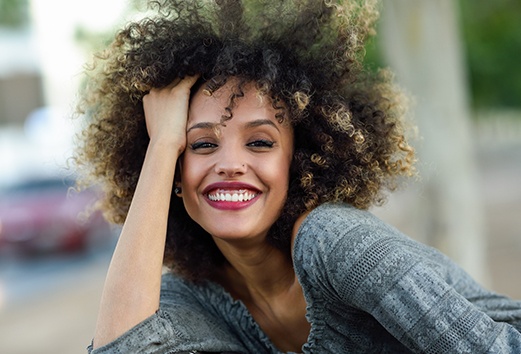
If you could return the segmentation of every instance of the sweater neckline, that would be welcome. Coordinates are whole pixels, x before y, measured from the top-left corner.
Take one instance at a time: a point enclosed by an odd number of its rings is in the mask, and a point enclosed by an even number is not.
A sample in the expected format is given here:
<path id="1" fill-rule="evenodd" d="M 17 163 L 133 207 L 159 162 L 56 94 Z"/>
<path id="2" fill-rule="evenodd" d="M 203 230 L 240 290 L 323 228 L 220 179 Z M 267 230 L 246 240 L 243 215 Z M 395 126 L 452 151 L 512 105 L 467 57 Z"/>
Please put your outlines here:
<path id="1" fill-rule="evenodd" d="M 301 224 L 294 241 L 293 253 L 292 255 L 295 272 L 302 289 L 306 303 L 306 319 L 310 323 L 311 327 L 307 340 L 302 347 L 302 353 L 307 353 L 314 352 L 325 326 L 324 313 L 325 302 L 319 291 L 314 289 L 313 284 L 308 278 L 309 276 L 304 268 L 306 260 L 304 246 L 305 244 L 310 242 L 308 232 L 317 210 L 321 208 L 321 205 L 310 212 Z M 254 319 L 244 303 L 240 300 L 236 299 L 220 284 L 214 281 L 208 280 L 209 292 L 219 296 L 218 303 L 223 307 L 224 313 L 228 314 L 229 318 L 234 321 L 239 320 L 241 327 L 251 333 L 255 333 L 263 344 L 273 353 L 282 353 L 271 341 L 267 335 L 260 326 Z M 300 354 L 295 352 L 288 352 L 285 354 Z"/>
<path id="2" fill-rule="evenodd" d="M 255 333 L 262 343 L 273 353 L 282 353 L 273 343 L 255 320 L 246 306 L 241 300 L 234 299 L 232 295 L 221 285 L 213 281 L 208 281 L 209 291 L 219 297 L 218 302 L 230 319 L 236 321 L 238 318 L 241 327 L 250 333 Z M 303 352 L 284 352 L 287 354 L 299 354 Z M 309 342 L 309 335 L 308 340 L 303 346 L 307 346 Z M 310 335 L 313 330 L 313 324 L 311 324 L 311 328 Z"/>
<path id="3" fill-rule="evenodd" d="M 292 257 L 296 275 L 302 288 L 306 304 L 306 319 L 310 323 L 311 327 L 307 340 L 302 347 L 302 353 L 307 353 L 314 352 L 325 326 L 324 313 L 325 302 L 319 291 L 314 289 L 312 282 L 307 279 L 309 276 L 304 268 L 306 260 L 304 246 L 303 245 L 313 240 L 308 240 L 307 234 L 317 209 L 321 209 L 321 205 L 310 212 L 301 224 L 295 238 Z M 216 296 L 218 305 L 221 311 L 226 314 L 231 321 L 238 321 L 241 327 L 249 333 L 254 333 L 267 348 L 273 353 L 282 353 L 272 342 L 260 326 L 254 319 L 250 312 L 242 301 L 234 298 L 222 285 L 214 281 L 208 280 L 207 285 L 208 296 Z M 295 352 L 288 352 L 285 354 L 300 354 Z"/>

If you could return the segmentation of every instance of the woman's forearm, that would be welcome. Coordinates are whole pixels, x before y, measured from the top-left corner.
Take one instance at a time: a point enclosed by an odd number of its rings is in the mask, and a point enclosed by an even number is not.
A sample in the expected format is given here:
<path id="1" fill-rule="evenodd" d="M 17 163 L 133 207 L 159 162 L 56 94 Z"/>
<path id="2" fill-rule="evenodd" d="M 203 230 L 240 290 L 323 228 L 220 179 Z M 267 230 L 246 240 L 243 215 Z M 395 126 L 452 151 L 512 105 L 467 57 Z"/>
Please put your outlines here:
<path id="1" fill-rule="evenodd" d="M 94 347 L 99 347 L 115 339 L 134 326 L 158 311 L 161 280 L 162 266 L 166 235 L 168 212 L 175 168 L 178 152 L 171 144 L 159 142 L 151 142 L 148 148 L 141 173 L 130 208 L 114 253 L 108 272 L 102 296 L 97 324 L 94 339 Z"/>
<path id="2" fill-rule="evenodd" d="M 143 106 L 150 141 L 140 175 L 128 213 L 109 268 L 102 296 L 94 340 L 94 347 L 99 347 L 115 339 L 156 312 L 159 307 L 161 280 L 169 208 L 177 159 L 186 147 L 186 128 L 190 89 L 197 79 L 197 75 L 174 80 L 171 84 L 163 88 L 153 88 L 143 98 Z"/>

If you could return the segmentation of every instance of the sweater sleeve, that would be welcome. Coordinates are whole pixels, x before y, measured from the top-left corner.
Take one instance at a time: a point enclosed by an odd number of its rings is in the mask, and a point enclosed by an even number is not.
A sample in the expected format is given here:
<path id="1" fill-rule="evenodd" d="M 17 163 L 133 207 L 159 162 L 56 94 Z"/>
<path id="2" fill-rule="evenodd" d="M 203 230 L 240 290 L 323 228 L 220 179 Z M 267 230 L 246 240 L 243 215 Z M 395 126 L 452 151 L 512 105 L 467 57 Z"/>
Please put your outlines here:
<path id="1" fill-rule="evenodd" d="M 300 228 L 295 247 L 295 255 L 301 254 L 304 271 L 313 279 L 330 301 L 359 309 L 370 314 L 393 336 L 414 352 L 423 353 L 519 353 L 521 349 L 521 334 L 509 324 L 496 322 L 482 310 L 469 301 L 464 295 L 474 295 L 482 300 L 488 296 L 497 298 L 477 285 L 466 273 L 438 251 L 410 239 L 365 211 L 361 211 L 345 205 L 325 205 L 311 213 Z M 521 304 L 513 301 L 508 304 L 517 317 L 521 317 Z"/>
<path id="2" fill-rule="evenodd" d="M 245 351 L 241 343 L 230 331 L 227 325 L 219 317 L 212 313 L 200 302 L 199 297 L 193 294 L 198 290 L 195 286 L 191 286 L 186 282 L 169 274 L 163 275 L 160 310 L 134 327 L 110 343 L 100 348 L 92 349 L 92 344 L 87 347 L 87 353 L 93 354 L 162 353 L 181 353 L 212 352 L 241 353 Z"/>
<path id="3" fill-rule="evenodd" d="M 168 312 L 159 311 L 134 327 L 118 338 L 104 346 L 93 350 L 91 344 L 87 349 L 89 354 L 102 354 L 109 353 L 113 354 L 136 353 L 153 353 L 182 345 L 183 342 L 187 343 L 186 336 L 181 332 L 176 330 L 173 322 Z"/>

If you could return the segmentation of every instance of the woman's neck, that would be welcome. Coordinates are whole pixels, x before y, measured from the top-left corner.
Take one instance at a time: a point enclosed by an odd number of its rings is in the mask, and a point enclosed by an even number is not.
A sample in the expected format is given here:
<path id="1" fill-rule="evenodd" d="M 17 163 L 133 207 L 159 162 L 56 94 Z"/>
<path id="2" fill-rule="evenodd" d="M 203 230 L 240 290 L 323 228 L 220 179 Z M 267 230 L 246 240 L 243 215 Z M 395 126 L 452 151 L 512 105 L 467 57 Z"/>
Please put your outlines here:
<path id="1" fill-rule="evenodd" d="M 278 349 L 284 352 L 288 351 L 299 352 L 308 338 L 310 326 L 306 319 L 306 302 L 292 265 L 291 259 L 281 251 L 268 244 L 247 248 L 239 248 L 220 245 L 220 249 L 228 260 L 228 264 L 219 274 L 217 281 L 237 300 L 241 300 L 248 309 L 254 319 Z"/>
<path id="2" fill-rule="evenodd" d="M 297 289 L 301 291 L 293 266 L 291 257 L 267 242 L 266 237 L 262 238 L 231 242 L 226 240 L 214 238 L 217 246 L 228 261 L 228 265 L 217 275 L 218 281 L 237 299 L 250 299 L 255 302 L 268 302 L 272 299 L 282 296 Z M 291 250 L 293 250 L 293 245 L 300 226 L 309 213 L 309 211 L 301 215 L 296 221 L 293 228 L 291 238 Z"/>
<path id="3" fill-rule="evenodd" d="M 245 297 L 254 300 L 259 296 L 261 301 L 268 301 L 288 291 L 291 287 L 295 285 L 296 278 L 290 257 L 275 247 L 264 241 L 259 243 L 244 245 L 231 244 L 225 241 L 220 240 L 216 240 L 217 245 L 228 262 L 228 266 L 219 274 L 220 281 L 233 296 L 245 301 Z"/>

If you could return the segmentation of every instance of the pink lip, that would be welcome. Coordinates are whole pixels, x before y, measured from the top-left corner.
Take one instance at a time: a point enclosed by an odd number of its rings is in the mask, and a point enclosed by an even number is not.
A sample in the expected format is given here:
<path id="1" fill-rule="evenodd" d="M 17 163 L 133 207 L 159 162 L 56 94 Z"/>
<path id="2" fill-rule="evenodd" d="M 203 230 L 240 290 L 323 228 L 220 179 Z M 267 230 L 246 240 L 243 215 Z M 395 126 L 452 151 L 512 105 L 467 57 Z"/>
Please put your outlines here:
<path id="1" fill-rule="evenodd" d="M 203 191 L 203 195 L 208 204 L 213 207 L 217 209 L 224 210 L 237 210 L 241 209 L 246 208 L 255 203 L 258 199 L 261 193 L 258 189 L 251 185 L 239 182 L 219 182 L 208 185 Z M 217 189 L 226 190 L 237 190 L 242 189 L 252 191 L 258 194 L 257 196 L 250 200 L 241 202 L 221 201 L 213 201 L 208 198 L 208 194 L 212 191 Z"/>

